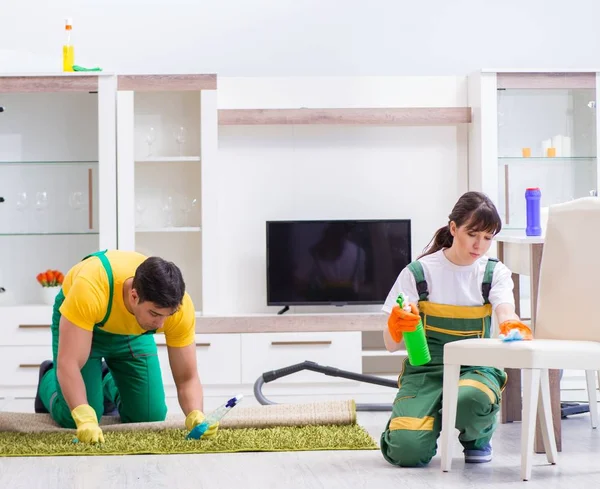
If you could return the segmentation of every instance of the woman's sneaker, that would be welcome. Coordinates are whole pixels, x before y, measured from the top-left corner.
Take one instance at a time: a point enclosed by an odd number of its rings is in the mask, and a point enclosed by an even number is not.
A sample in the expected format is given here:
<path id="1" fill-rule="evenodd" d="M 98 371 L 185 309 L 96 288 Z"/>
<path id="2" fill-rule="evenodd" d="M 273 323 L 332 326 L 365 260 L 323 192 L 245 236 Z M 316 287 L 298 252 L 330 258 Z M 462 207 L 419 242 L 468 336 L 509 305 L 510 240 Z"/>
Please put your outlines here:
<path id="1" fill-rule="evenodd" d="M 492 461 L 492 448 L 490 443 L 480 449 L 465 449 L 464 452 L 465 459 L 465 463 L 486 463 Z"/>

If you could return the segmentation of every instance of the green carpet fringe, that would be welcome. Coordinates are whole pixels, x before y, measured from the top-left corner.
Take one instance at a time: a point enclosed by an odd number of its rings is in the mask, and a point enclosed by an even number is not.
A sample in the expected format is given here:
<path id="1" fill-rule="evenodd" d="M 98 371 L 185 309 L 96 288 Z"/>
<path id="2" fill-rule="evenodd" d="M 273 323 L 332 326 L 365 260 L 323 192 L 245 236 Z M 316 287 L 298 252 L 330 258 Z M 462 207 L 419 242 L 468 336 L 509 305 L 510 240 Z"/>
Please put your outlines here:
<path id="1" fill-rule="evenodd" d="M 360 425 L 343 425 L 232 429 L 221 429 L 213 440 L 185 440 L 186 430 L 180 430 L 110 432 L 104 433 L 105 443 L 101 445 L 92 445 L 72 442 L 73 435 L 69 433 L 24 433 L 0 432 L 0 456 L 24 457 L 28 456 L 105 455 L 223 453 L 246 452 L 307 451 L 330 450 L 373 450 L 378 448 L 376 443 Z"/>

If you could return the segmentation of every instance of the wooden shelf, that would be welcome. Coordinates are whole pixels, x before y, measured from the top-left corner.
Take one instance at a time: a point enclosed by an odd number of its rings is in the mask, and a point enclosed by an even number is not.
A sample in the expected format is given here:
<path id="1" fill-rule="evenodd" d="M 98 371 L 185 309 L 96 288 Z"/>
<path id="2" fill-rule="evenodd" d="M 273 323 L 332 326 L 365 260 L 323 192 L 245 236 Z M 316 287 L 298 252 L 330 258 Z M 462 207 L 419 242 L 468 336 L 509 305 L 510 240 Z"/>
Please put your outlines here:
<path id="1" fill-rule="evenodd" d="M 196 333 L 201 334 L 216 333 L 220 334 L 229 333 L 257 333 L 310 332 L 339 332 L 382 331 L 386 321 L 386 316 L 382 313 L 346 313 L 324 314 L 286 314 L 280 315 L 275 314 L 263 314 L 232 316 L 196 316 Z"/>
<path id="2" fill-rule="evenodd" d="M 0 93 L 7 93 L 14 92 L 21 93 L 44 92 L 94 92 L 98 90 L 98 78 L 101 74 L 92 74 L 88 72 L 85 74 L 61 74 L 22 76 L 18 76 L 0 75 Z"/>
<path id="3" fill-rule="evenodd" d="M 219 109 L 219 125 L 264 125 L 287 124 L 336 124 L 359 125 L 421 125 L 425 126 L 462 124 L 471 122 L 471 107 L 446 107 L 438 108 L 421 107 L 417 108 L 310 108 L 284 109 Z"/>
<path id="4" fill-rule="evenodd" d="M 497 75 L 497 88 L 502 89 L 592 89 L 596 87 L 596 72 L 517 72 L 499 72 Z"/>
<path id="5" fill-rule="evenodd" d="M 217 74 L 202 74 L 180 75 L 166 74 L 164 75 L 119 75 L 117 81 L 118 91 L 187 91 L 210 90 L 216 90 L 217 86 Z"/>

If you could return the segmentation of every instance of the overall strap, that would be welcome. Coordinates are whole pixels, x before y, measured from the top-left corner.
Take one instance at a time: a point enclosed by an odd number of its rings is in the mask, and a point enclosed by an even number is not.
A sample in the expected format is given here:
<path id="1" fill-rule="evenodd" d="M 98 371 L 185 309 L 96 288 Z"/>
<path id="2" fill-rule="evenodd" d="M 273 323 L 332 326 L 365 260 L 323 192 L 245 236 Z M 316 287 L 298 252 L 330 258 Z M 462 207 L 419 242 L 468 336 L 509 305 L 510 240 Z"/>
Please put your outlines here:
<path id="1" fill-rule="evenodd" d="M 428 301 L 428 287 L 427 283 L 425 279 L 424 272 L 422 265 L 418 260 L 409 263 L 408 267 L 415 279 L 417 291 L 420 301 Z"/>
<path id="2" fill-rule="evenodd" d="M 99 258 L 107 274 L 109 286 L 109 294 L 107 310 L 105 315 L 101 322 L 94 325 L 97 327 L 103 327 L 108 320 L 111 314 L 114 292 L 114 278 L 112 268 L 108 259 L 106 256 L 106 250 L 96 252 L 86 256 L 83 260 L 85 260 L 91 257 L 95 257 Z"/>
<path id="3" fill-rule="evenodd" d="M 489 296 L 492 284 L 493 276 L 494 269 L 498 262 L 498 259 L 494 258 L 489 258 L 485 270 L 482 285 L 482 295 L 484 300 L 484 304 L 489 304 Z"/>

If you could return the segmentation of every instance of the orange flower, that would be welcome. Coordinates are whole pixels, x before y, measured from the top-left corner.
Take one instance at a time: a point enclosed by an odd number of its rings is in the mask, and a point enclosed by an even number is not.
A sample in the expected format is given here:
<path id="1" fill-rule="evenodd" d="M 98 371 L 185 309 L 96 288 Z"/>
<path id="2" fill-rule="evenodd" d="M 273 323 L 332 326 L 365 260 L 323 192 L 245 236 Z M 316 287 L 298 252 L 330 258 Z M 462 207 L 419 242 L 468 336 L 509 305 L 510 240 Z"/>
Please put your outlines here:
<path id="1" fill-rule="evenodd" d="M 53 287 L 62 285 L 64 280 L 64 276 L 59 270 L 49 269 L 44 272 L 39 273 L 36 277 L 36 280 L 44 287 Z"/>

